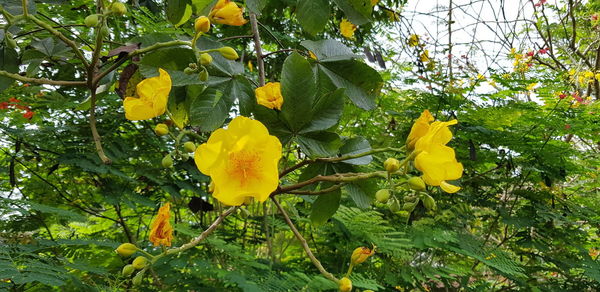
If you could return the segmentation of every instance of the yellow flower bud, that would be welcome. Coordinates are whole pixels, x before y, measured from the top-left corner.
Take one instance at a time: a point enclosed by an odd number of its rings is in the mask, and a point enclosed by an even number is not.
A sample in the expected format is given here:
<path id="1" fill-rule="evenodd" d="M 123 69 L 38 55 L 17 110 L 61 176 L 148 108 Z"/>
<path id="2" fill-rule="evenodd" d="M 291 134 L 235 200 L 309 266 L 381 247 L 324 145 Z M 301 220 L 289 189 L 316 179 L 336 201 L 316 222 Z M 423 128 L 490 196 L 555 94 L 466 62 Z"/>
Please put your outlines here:
<path id="1" fill-rule="evenodd" d="M 367 260 L 367 259 L 375 253 L 375 245 L 372 250 L 366 247 L 359 247 L 354 250 L 351 256 L 351 263 L 354 265 L 360 264 Z"/>
<path id="2" fill-rule="evenodd" d="M 123 3 L 119 2 L 113 2 L 110 7 L 112 12 L 115 14 L 119 15 L 123 15 L 127 12 L 127 8 L 126 7 Z"/>
<path id="3" fill-rule="evenodd" d="M 387 189 L 380 189 L 382 190 L 378 190 L 375 195 L 376 200 L 380 203 L 383 203 L 387 202 L 390 197 L 390 191 Z"/>
<path id="4" fill-rule="evenodd" d="M 384 165 L 384 169 L 389 173 L 393 173 L 399 170 L 400 168 L 400 163 L 397 159 L 393 158 L 389 158 L 385 160 Z"/>
<path id="5" fill-rule="evenodd" d="M 137 247 L 133 244 L 129 243 L 123 243 L 115 250 L 120 256 L 124 257 L 128 257 L 135 253 L 137 251 Z"/>
<path id="6" fill-rule="evenodd" d="M 200 56 L 200 64 L 205 66 L 211 64 L 213 60 L 212 56 L 207 53 L 202 53 Z"/>
<path id="7" fill-rule="evenodd" d="M 425 190 L 426 186 L 423 180 L 419 177 L 411 177 L 407 182 L 409 187 L 414 190 L 419 191 Z"/>
<path id="8" fill-rule="evenodd" d="M 207 33 L 210 29 L 211 24 L 209 18 L 205 16 L 200 16 L 195 20 L 194 27 L 196 32 L 200 32 Z"/>
<path id="9" fill-rule="evenodd" d="M 142 256 L 137 256 L 132 263 L 132 266 L 136 269 L 142 269 L 148 264 L 148 260 L 146 257 Z"/>
<path id="10" fill-rule="evenodd" d="M 169 168 L 173 167 L 173 160 L 171 156 L 171 155 L 168 154 L 162 159 L 161 164 L 164 168 Z"/>
<path id="11" fill-rule="evenodd" d="M 221 55 L 227 59 L 231 60 L 235 60 L 239 58 L 239 56 L 238 54 L 233 48 L 229 47 L 222 47 L 218 49 L 218 50 Z"/>
<path id="12" fill-rule="evenodd" d="M 127 264 L 129 265 L 125 265 L 122 270 L 122 275 L 126 277 L 128 277 L 134 273 L 135 269 L 132 264 Z"/>
<path id="13" fill-rule="evenodd" d="M 84 24 L 88 27 L 94 27 L 98 25 L 99 19 L 97 14 L 93 14 L 88 16 L 84 19 Z"/>
<path id="14" fill-rule="evenodd" d="M 154 130 L 157 136 L 163 136 L 169 133 L 169 129 L 167 125 L 162 123 L 160 123 L 156 125 Z"/>
<path id="15" fill-rule="evenodd" d="M 350 292 L 352 289 L 352 282 L 349 278 L 345 277 L 343 277 L 339 282 L 339 291 L 342 292 Z"/>

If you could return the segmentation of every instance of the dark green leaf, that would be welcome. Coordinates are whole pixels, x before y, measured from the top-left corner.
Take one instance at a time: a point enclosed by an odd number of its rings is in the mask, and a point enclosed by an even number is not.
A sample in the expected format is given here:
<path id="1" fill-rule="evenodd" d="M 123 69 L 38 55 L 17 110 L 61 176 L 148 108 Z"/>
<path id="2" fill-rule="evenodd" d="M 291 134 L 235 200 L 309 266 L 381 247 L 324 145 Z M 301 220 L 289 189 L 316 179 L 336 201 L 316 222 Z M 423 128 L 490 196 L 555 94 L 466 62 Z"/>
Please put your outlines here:
<path id="1" fill-rule="evenodd" d="M 326 194 L 319 195 L 317 199 L 313 202 L 312 206 L 312 210 L 310 215 L 310 219 L 313 225 L 317 226 L 322 225 L 327 222 L 327 220 L 333 216 L 339 207 L 340 203 L 341 195 L 341 191 L 342 190 L 338 189 L 334 191 Z"/>
<path id="2" fill-rule="evenodd" d="M 351 155 L 363 153 L 371 150 L 371 147 L 368 141 L 363 137 L 356 137 L 345 140 L 343 145 L 340 149 L 340 155 Z M 368 164 L 373 160 L 371 155 L 361 157 L 343 161 L 345 163 L 359 165 L 364 165 Z"/>
<path id="3" fill-rule="evenodd" d="M 166 0 L 166 12 L 167 18 L 170 22 L 176 26 L 178 26 L 186 22 L 190 18 L 192 11 L 192 0 Z"/>
<path id="4" fill-rule="evenodd" d="M 300 24 L 303 28 L 305 30 L 311 34 L 314 35 L 324 30 L 326 24 L 329 19 L 330 15 L 330 9 L 328 0 L 298 0 L 296 12 L 297 17 Z"/>
<path id="5" fill-rule="evenodd" d="M 371 16 L 372 8 L 369 0 L 334 0 L 338 6 L 344 13 L 346 17 L 351 22 L 356 25 L 362 25 L 367 23 L 371 21 Z"/>
<path id="6" fill-rule="evenodd" d="M 345 93 L 352 101 L 355 105 L 363 109 L 369 110 L 375 107 L 375 98 L 379 93 L 383 84 L 381 76 L 373 69 L 364 63 L 356 60 L 348 60 L 344 61 L 330 62 L 317 65 L 322 73 L 319 77 L 326 76 L 332 84 L 338 88 L 346 88 Z"/>
<path id="7" fill-rule="evenodd" d="M 213 88 L 206 88 L 194 98 L 190 110 L 189 116 L 191 125 L 199 127 L 201 131 L 210 132 L 222 126 L 229 113 L 232 103 L 230 97 L 224 96 L 223 91 Z M 194 95 L 188 88 L 188 94 Z"/>
<path id="8" fill-rule="evenodd" d="M 301 45 L 309 50 L 314 53 L 317 58 L 318 62 L 327 62 L 344 60 L 348 60 L 362 57 L 353 53 L 352 50 L 339 41 L 331 39 L 326 39 L 324 40 L 314 41 L 308 40 L 302 41 Z"/>
<path id="9" fill-rule="evenodd" d="M 19 64 L 18 61 L 18 56 L 17 52 L 13 49 L 2 46 L 0 49 L 0 70 L 6 71 L 10 73 L 17 73 Z M 14 79 L 6 77 L 0 77 L 0 91 L 2 91 L 9 87 L 14 83 Z"/>
<path id="10" fill-rule="evenodd" d="M 282 116 L 293 131 L 297 132 L 302 129 L 303 125 L 310 121 L 307 118 L 311 116 L 311 109 L 316 91 L 316 83 L 313 72 L 309 62 L 297 53 L 293 53 L 285 60 L 282 71 L 281 89 L 284 100 L 281 112 Z"/>
<path id="11" fill-rule="evenodd" d="M 325 157 L 332 156 L 336 154 L 341 144 L 339 137 L 336 133 L 328 132 L 316 132 L 312 133 L 304 134 L 301 136 L 297 136 L 296 141 L 299 145 L 303 152 L 308 154 L 311 157 Z"/>
<path id="12" fill-rule="evenodd" d="M 322 131 L 326 130 L 337 124 L 343 112 L 344 101 L 343 97 L 344 89 L 340 89 L 326 94 L 317 100 L 312 110 L 312 115 L 313 117 L 310 121 L 299 133 L 303 133 Z"/>

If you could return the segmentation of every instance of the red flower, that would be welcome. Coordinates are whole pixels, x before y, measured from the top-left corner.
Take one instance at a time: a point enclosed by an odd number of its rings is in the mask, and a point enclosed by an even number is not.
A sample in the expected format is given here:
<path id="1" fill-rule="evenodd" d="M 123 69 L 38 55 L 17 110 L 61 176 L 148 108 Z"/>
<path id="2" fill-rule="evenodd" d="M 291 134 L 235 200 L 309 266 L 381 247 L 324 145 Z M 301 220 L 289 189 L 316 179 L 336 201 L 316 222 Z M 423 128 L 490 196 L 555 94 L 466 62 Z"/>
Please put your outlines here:
<path id="1" fill-rule="evenodd" d="M 569 124 L 565 124 L 564 128 L 566 129 L 564 130 L 568 130 L 571 129 L 571 125 Z"/>
<path id="2" fill-rule="evenodd" d="M 591 16 L 591 20 L 593 21 L 597 21 L 599 17 L 600 16 L 596 13 L 592 15 Z"/>
<path id="3" fill-rule="evenodd" d="M 538 51 L 540 55 L 541 54 L 546 54 L 549 50 L 549 48 L 543 48 Z"/>
<path id="4" fill-rule="evenodd" d="M 532 57 L 533 57 L 535 53 L 533 52 L 535 51 L 529 51 L 528 53 L 527 51 L 527 56 Z"/>
<path id="5" fill-rule="evenodd" d="M 567 95 L 563 93 L 562 92 L 559 96 L 559 99 L 563 99 L 566 98 Z"/>
<path id="6" fill-rule="evenodd" d="M 30 111 L 30 108 L 28 106 L 20 105 L 15 105 L 15 108 L 27 111 Z"/>
<path id="7" fill-rule="evenodd" d="M 27 119 L 31 119 L 33 117 L 34 113 L 33 111 L 27 111 L 27 112 L 23 114 L 23 117 Z"/>
<path id="8" fill-rule="evenodd" d="M 9 106 L 8 102 L 1 102 L 0 105 L 0 109 L 8 109 L 9 107 Z"/>
<path id="9" fill-rule="evenodd" d="M 21 101 L 13 97 L 11 97 L 10 99 L 9 97 L 9 102 L 16 103 L 20 103 Z"/>

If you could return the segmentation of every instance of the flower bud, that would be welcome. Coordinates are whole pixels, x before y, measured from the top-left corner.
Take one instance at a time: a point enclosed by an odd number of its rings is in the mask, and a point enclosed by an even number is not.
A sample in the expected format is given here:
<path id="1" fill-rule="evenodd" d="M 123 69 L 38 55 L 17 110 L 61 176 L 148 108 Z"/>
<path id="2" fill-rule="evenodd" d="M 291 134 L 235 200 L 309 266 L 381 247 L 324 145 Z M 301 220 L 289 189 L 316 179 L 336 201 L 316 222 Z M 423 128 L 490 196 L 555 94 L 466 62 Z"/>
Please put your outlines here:
<path id="1" fill-rule="evenodd" d="M 212 64 L 213 59 L 211 55 L 207 53 L 204 53 L 200 54 L 200 64 L 205 66 L 210 64 L 211 62 Z"/>
<path id="2" fill-rule="evenodd" d="M 404 197 L 403 200 L 406 203 L 415 203 L 417 201 L 418 197 L 419 196 L 413 195 L 408 195 Z"/>
<path id="3" fill-rule="evenodd" d="M 411 177 L 407 182 L 409 187 L 414 190 L 419 191 L 425 190 L 426 186 L 423 180 L 419 177 Z"/>
<path id="4" fill-rule="evenodd" d="M 210 29 L 211 24 L 209 18 L 205 16 L 199 16 L 195 21 L 194 26 L 195 30 L 197 33 L 200 32 L 207 33 Z"/>
<path id="5" fill-rule="evenodd" d="M 167 135 L 169 133 L 169 129 L 167 125 L 162 123 L 160 123 L 156 125 L 154 130 L 156 134 L 156 135 L 161 136 Z"/>
<path id="6" fill-rule="evenodd" d="M 171 155 L 168 154 L 162 159 L 161 164 L 164 168 L 169 168 L 173 167 L 173 160 L 171 156 Z"/>
<path id="7" fill-rule="evenodd" d="M 395 214 L 401 217 L 405 218 L 409 218 L 411 213 L 407 211 L 401 210 L 402 211 L 395 212 Z"/>
<path id="8" fill-rule="evenodd" d="M 187 75 L 191 75 L 195 73 L 197 71 L 193 69 L 194 68 L 186 67 L 183 72 Z"/>
<path id="9" fill-rule="evenodd" d="M 351 264 L 354 265 L 360 264 L 367 260 L 367 259 L 375 253 L 375 248 L 374 246 L 372 250 L 366 247 L 357 247 L 353 252 L 351 256 Z"/>
<path id="10" fill-rule="evenodd" d="M 387 202 L 390 197 L 390 191 L 387 189 L 381 189 L 376 192 L 375 197 L 378 203 L 383 203 Z"/>
<path id="11" fill-rule="evenodd" d="M 124 257 L 128 257 L 135 253 L 137 251 L 137 247 L 134 244 L 130 243 L 123 243 L 115 250 L 120 256 Z"/>
<path id="12" fill-rule="evenodd" d="M 5 43 L 6 43 L 8 47 L 13 49 L 17 48 L 17 43 L 13 37 L 13 36 L 10 32 L 6 32 L 5 35 Z"/>
<path id="13" fill-rule="evenodd" d="M 388 206 L 389 210 L 394 213 L 395 212 L 399 211 L 401 209 L 398 201 L 394 199 L 390 200 L 389 199 Z"/>
<path id="14" fill-rule="evenodd" d="M 148 260 L 146 257 L 142 256 L 137 256 L 132 263 L 132 266 L 136 269 L 142 269 L 148 264 Z"/>
<path id="15" fill-rule="evenodd" d="M 143 271 L 140 271 L 133 277 L 132 282 L 133 285 L 136 286 L 140 285 L 143 279 L 143 275 L 144 275 Z"/>
<path id="16" fill-rule="evenodd" d="M 123 15 L 127 12 L 127 8 L 126 7 L 123 3 L 116 1 L 110 5 L 111 12 L 117 15 Z"/>
<path id="17" fill-rule="evenodd" d="M 129 265 L 125 265 L 122 270 L 122 275 L 126 277 L 128 277 L 134 273 L 135 269 L 132 264 L 127 264 Z"/>
<path id="18" fill-rule="evenodd" d="M 403 210 L 408 212 L 412 212 L 415 208 L 417 204 L 417 202 L 411 203 L 412 202 L 407 202 L 403 204 L 402 209 Z"/>
<path id="19" fill-rule="evenodd" d="M 195 151 L 196 150 L 196 146 L 194 142 L 188 141 L 183 144 L 185 145 L 183 145 L 186 152 L 191 153 Z"/>
<path id="20" fill-rule="evenodd" d="M 109 28 L 105 25 L 103 25 L 100 29 L 99 34 L 100 32 L 101 37 L 104 38 L 108 36 L 109 36 L 110 32 Z"/>
<path id="21" fill-rule="evenodd" d="M 219 53 L 225 58 L 231 60 L 235 60 L 239 58 L 238 54 L 233 48 L 229 47 L 222 47 L 218 49 Z"/>
<path id="22" fill-rule="evenodd" d="M 390 158 L 386 159 L 383 165 L 384 165 L 384 169 L 390 174 L 395 172 L 399 170 L 400 168 L 400 163 L 397 159 L 393 158 Z"/>
<path id="23" fill-rule="evenodd" d="M 427 210 L 431 211 L 436 209 L 437 208 L 436 201 L 430 195 L 426 195 L 421 199 L 423 200 L 423 204 Z"/>
<path id="24" fill-rule="evenodd" d="M 84 24 L 88 27 L 94 27 L 98 25 L 99 19 L 97 14 L 93 14 L 88 16 L 84 19 Z"/>
<path id="25" fill-rule="evenodd" d="M 352 282 L 349 278 L 345 277 L 344 277 L 342 278 L 341 278 L 338 284 L 339 286 L 339 291 L 342 292 L 350 292 L 352 289 Z"/>
<path id="26" fill-rule="evenodd" d="M 207 80 L 209 76 L 208 72 L 204 67 L 203 69 L 198 75 L 199 80 L 201 81 L 205 81 Z"/>

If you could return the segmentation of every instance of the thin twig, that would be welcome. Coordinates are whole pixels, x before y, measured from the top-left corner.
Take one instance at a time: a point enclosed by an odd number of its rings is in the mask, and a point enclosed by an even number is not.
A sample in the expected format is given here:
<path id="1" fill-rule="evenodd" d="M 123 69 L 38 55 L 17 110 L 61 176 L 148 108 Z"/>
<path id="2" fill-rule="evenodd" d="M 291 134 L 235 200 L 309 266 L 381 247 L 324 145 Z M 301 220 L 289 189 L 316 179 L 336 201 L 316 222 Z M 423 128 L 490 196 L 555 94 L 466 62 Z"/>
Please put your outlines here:
<path id="1" fill-rule="evenodd" d="M 259 86 L 265 86 L 265 74 L 263 57 L 261 45 L 260 36 L 258 29 L 257 21 L 255 13 L 250 13 L 250 18 L 251 28 L 253 33 L 254 45 L 256 53 L 257 59 L 257 66 L 259 74 Z"/>

